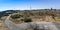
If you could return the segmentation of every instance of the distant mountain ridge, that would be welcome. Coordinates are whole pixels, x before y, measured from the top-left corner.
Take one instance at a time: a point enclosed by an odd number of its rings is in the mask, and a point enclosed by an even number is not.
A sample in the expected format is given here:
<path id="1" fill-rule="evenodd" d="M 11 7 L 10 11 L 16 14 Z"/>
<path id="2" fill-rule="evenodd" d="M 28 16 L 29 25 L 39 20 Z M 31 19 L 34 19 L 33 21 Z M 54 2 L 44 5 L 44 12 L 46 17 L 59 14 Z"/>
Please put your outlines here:
<path id="1" fill-rule="evenodd" d="M 10 14 L 19 12 L 19 10 L 8 10 L 4 11 L 1 11 L 0 13 L 0 17 L 4 16 L 8 16 L 8 14 Z"/>

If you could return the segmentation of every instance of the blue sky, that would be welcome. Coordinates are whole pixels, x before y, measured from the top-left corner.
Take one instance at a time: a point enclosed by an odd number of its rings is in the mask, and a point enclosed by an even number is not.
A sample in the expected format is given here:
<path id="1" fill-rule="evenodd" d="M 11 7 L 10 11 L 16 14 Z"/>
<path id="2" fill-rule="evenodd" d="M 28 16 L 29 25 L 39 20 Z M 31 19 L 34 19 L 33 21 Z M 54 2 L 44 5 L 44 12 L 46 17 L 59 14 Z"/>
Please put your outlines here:
<path id="1" fill-rule="evenodd" d="M 51 7 L 55 9 L 60 9 L 60 0 L 0 0 L 0 11 L 8 10 L 13 9 L 17 10 L 15 9 L 19 10 L 20 9 L 24 10 L 25 9 L 30 9 L 30 5 L 32 8 L 33 9 L 40 9 L 51 8 Z"/>

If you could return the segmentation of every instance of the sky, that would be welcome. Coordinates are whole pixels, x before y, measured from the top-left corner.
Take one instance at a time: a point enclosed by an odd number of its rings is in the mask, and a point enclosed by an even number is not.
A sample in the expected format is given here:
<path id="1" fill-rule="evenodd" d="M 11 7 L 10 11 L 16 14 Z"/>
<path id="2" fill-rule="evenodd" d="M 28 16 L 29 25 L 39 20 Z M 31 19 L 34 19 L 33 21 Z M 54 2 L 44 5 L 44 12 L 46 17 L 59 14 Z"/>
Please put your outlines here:
<path id="1" fill-rule="evenodd" d="M 50 9 L 48 8 L 60 9 L 60 0 L 0 0 L 0 11 L 11 10 L 23 10 L 30 9 L 31 6 L 31 9 Z"/>

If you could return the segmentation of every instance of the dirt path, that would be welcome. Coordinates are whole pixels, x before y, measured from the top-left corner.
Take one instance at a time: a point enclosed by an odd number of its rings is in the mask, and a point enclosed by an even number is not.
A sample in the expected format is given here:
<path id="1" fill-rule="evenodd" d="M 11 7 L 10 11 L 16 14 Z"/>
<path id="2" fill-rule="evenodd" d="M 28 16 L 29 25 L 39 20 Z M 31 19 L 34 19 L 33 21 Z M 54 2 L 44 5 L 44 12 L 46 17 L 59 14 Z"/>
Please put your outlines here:
<path id="1" fill-rule="evenodd" d="M 36 29 L 37 29 L 42 30 L 40 29 L 49 30 L 59 30 L 55 24 L 51 22 L 34 22 L 28 23 L 16 24 L 12 23 L 9 19 L 10 16 L 9 15 L 5 21 L 6 24 L 10 30 L 25 30 L 29 28 Z M 36 27 L 37 27 L 38 28 L 36 28 Z"/>

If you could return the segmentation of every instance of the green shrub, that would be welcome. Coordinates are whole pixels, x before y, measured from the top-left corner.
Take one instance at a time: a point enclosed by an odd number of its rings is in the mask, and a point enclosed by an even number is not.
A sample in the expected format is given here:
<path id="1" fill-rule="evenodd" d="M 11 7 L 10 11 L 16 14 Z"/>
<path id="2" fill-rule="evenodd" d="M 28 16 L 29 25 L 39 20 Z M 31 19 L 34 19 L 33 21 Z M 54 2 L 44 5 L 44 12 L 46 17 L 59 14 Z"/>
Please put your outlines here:
<path id="1" fill-rule="evenodd" d="M 23 21 L 26 22 L 31 22 L 33 21 L 29 18 L 24 18 Z"/>
<path id="2" fill-rule="evenodd" d="M 23 21 L 23 19 L 20 20 Z"/>
<path id="3" fill-rule="evenodd" d="M 20 18 L 22 16 L 19 14 L 14 14 L 16 15 L 11 15 L 11 18 L 14 19 Z"/>
<path id="4" fill-rule="evenodd" d="M 4 16 L 9 16 L 9 14 L 4 14 Z"/>

